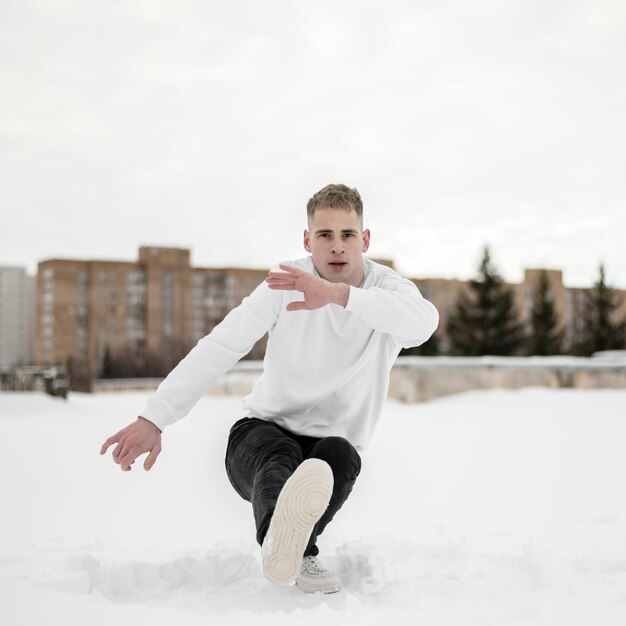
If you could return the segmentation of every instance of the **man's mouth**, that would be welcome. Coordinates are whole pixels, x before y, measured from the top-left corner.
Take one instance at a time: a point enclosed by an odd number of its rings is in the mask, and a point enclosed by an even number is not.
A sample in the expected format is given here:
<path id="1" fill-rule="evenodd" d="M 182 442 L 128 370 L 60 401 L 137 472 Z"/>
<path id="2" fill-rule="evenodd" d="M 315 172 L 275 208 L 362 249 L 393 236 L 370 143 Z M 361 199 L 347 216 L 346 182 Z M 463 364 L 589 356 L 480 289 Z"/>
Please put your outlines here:
<path id="1" fill-rule="evenodd" d="M 344 266 L 347 265 L 347 262 L 341 261 L 333 261 L 335 262 L 331 262 L 328 264 L 334 267 L 338 267 L 339 268 Z"/>

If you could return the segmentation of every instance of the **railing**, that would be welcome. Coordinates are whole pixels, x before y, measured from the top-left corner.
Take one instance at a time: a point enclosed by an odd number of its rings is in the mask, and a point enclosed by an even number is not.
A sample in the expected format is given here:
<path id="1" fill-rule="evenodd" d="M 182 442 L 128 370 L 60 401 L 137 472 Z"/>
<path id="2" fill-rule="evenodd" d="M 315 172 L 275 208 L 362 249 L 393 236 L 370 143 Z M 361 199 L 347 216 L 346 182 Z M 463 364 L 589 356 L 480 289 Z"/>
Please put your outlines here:
<path id="1" fill-rule="evenodd" d="M 518 389 L 531 387 L 591 389 L 626 389 L 626 352 L 608 352 L 589 357 L 557 356 L 533 357 L 501 357 L 493 356 L 471 357 L 403 357 L 398 359 L 391 373 L 389 396 L 405 402 L 427 401 L 437 397 L 479 389 Z"/>
<path id="2" fill-rule="evenodd" d="M 0 368 L 0 391 L 42 391 L 50 395 L 65 398 L 66 400 L 69 389 L 69 380 L 65 366 L 60 366 L 40 367 L 36 366 L 19 366 L 10 368 Z"/>
<path id="3" fill-rule="evenodd" d="M 626 353 L 613 352 L 590 357 L 553 356 L 547 357 L 399 357 L 391 371 L 389 391 L 389 397 L 406 402 L 420 402 L 446 395 L 477 389 L 517 389 L 525 387 L 568 388 L 609 388 L 626 389 Z M 244 395 L 249 393 L 262 372 L 262 361 L 242 361 L 220 378 L 207 392 L 213 395 Z M 152 392 L 163 379 L 125 379 L 119 380 L 95 380 L 93 387 L 93 392 L 136 390 Z"/>
<path id="4" fill-rule="evenodd" d="M 626 352 L 608 352 L 589 357 L 554 356 L 546 357 L 399 357 L 391 371 L 389 397 L 406 402 L 426 401 L 438 397 L 478 389 L 517 389 L 525 387 L 568 388 L 603 388 L 626 389 Z M 68 397 L 69 381 L 65 367 L 17 367 L 8 369 L 0 369 L 0 391 L 44 391 L 54 396 Z M 246 360 L 239 363 L 215 382 L 208 392 L 213 395 L 247 395 L 262 373 L 262 362 Z M 154 391 L 163 378 L 138 378 L 134 379 L 95 379 L 91 387 L 92 392 Z"/>

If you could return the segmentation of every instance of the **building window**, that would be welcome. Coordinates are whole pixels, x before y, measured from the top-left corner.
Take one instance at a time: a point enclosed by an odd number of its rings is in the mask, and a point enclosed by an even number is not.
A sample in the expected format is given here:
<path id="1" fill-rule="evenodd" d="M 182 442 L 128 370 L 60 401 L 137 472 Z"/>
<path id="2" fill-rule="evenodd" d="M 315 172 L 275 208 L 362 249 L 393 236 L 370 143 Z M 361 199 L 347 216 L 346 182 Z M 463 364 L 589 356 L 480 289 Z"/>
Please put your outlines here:
<path id="1" fill-rule="evenodd" d="M 126 277 L 126 281 L 127 285 L 131 285 L 145 282 L 145 273 L 141 271 L 137 271 L 135 272 L 131 272 L 127 273 Z"/>

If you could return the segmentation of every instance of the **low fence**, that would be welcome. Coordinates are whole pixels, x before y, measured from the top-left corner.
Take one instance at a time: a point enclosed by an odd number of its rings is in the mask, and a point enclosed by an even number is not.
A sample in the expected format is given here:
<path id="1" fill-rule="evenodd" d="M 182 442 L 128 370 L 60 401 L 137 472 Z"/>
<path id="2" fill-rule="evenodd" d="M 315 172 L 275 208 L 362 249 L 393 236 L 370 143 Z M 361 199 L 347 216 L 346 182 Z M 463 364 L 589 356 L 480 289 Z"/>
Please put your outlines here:
<path id="1" fill-rule="evenodd" d="M 229 372 L 222 376 L 209 388 L 208 393 L 212 395 L 244 395 L 249 394 L 262 372 L 262 361 L 241 361 L 232 368 Z M 97 379 L 92 382 L 92 392 L 147 391 L 154 391 L 163 379 L 159 378 L 138 378 L 136 379 Z"/>
<path id="2" fill-rule="evenodd" d="M 60 366 L 48 367 L 26 366 L 19 366 L 17 367 L 0 369 L 0 391 L 42 391 L 51 395 L 67 398 L 69 387 L 69 381 L 66 368 Z"/>
<path id="3" fill-rule="evenodd" d="M 608 388 L 626 389 L 626 357 L 620 354 L 608 355 L 600 357 L 495 357 L 491 356 L 477 357 L 400 357 L 391 373 L 389 396 L 405 402 L 417 402 L 471 390 L 484 389 L 520 389 L 526 387 L 571 388 L 587 389 Z"/>
<path id="4" fill-rule="evenodd" d="M 389 391 L 389 397 L 405 402 L 420 402 L 447 395 L 478 389 L 517 389 L 525 387 L 570 388 L 611 388 L 626 389 L 626 355 L 621 353 L 608 353 L 597 357 L 485 357 L 399 357 L 391 371 Z M 242 361 L 215 383 L 207 393 L 215 395 L 244 395 L 249 393 L 262 371 L 262 361 Z M 153 391 L 162 379 L 126 379 L 122 380 L 95 380 L 93 386 L 93 392 L 133 390 Z"/>

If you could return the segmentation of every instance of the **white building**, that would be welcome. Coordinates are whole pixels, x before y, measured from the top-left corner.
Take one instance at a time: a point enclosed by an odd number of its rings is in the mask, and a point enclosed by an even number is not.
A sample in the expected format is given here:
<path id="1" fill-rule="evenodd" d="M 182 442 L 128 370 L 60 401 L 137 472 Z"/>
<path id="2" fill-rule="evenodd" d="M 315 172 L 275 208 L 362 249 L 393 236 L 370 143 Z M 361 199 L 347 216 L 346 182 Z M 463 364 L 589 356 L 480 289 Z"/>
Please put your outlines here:
<path id="1" fill-rule="evenodd" d="M 34 339 L 36 278 L 27 276 L 25 268 L 11 267 L 0 267 L 0 367 L 4 368 L 34 363 Z"/>

